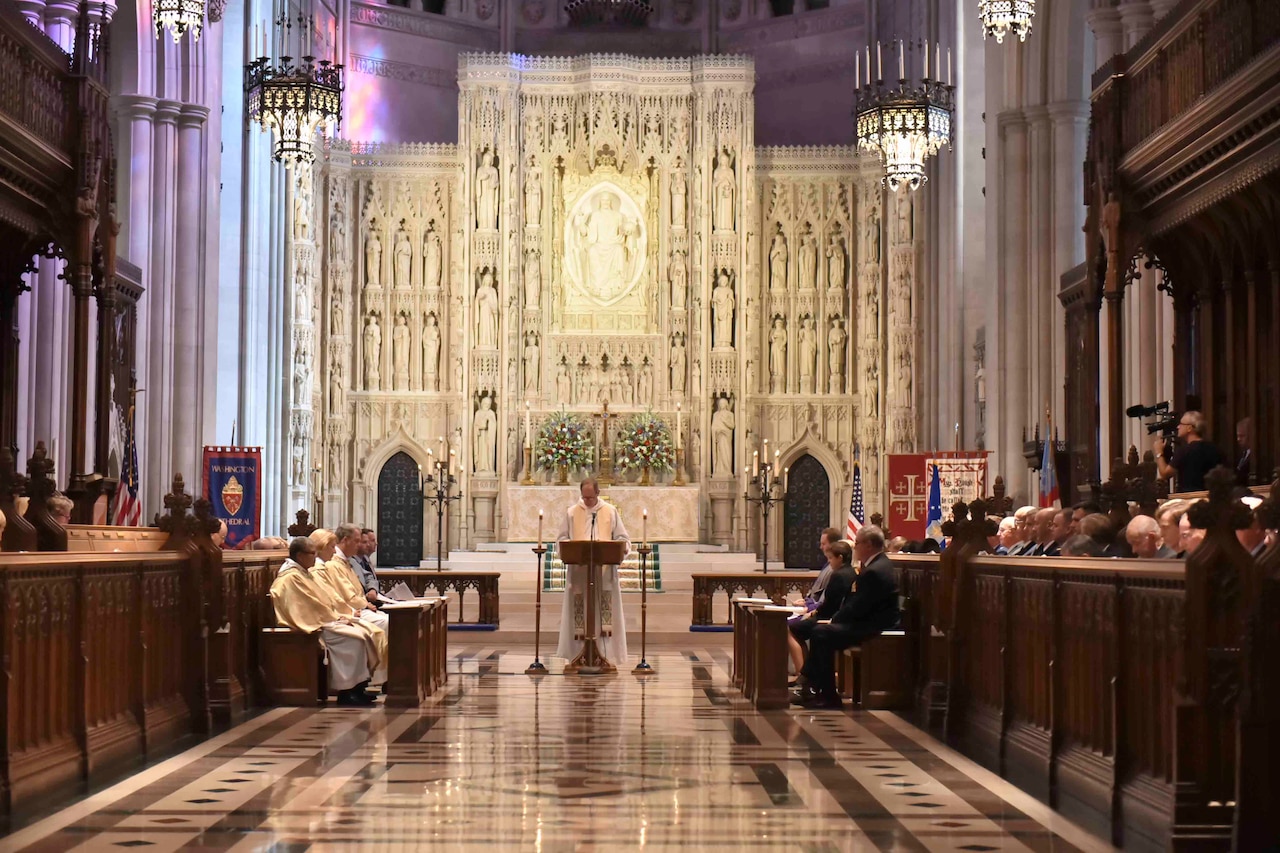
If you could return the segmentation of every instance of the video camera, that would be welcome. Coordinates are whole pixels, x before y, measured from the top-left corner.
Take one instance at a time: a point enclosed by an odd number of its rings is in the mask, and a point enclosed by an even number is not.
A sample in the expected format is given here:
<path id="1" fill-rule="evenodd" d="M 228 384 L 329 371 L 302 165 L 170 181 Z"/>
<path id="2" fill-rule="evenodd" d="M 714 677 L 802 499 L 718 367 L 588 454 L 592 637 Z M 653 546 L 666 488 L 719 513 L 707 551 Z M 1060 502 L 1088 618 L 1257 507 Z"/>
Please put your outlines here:
<path id="1" fill-rule="evenodd" d="M 1172 412 L 1169 401 L 1164 401 L 1151 406 L 1146 406 L 1139 404 L 1131 406 L 1126 410 L 1126 416 L 1133 418 L 1156 418 L 1145 424 L 1148 435 L 1160 434 L 1165 441 L 1170 442 L 1176 437 L 1178 424 L 1181 419 L 1181 413 Z"/>

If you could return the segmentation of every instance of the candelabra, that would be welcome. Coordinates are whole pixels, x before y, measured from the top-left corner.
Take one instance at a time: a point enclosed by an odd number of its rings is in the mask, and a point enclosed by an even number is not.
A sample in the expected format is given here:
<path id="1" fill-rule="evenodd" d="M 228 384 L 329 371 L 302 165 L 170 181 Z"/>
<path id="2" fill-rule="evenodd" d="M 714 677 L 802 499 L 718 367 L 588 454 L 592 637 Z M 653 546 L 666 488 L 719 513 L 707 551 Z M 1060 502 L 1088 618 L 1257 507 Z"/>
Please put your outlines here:
<path id="1" fill-rule="evenodd" d="M 754 498 L 746 491 L 743 496 L 746 502 L 759 504 L 762 514 L 763 562 L 763 573 L 767 575 L 769 546 L 769 515 L 774 504 L 785 504 L 787 469 L 782 469 L 782 473 L 779 477 L 778 454 L 775 450 L 774 462 L 770 465 L 767 459 L 768 443 L 766 439 L 765 446 L 766 463 L 761 467 L 758 452 L 753 452 L 753 466 L 744 469 L 744 474 L 748 475 L 748 488 L 754 486 L 758 493 Z"/>
<path id="2" fill-rule="evenodd" d="M 425 477 L 421 477 L 420 486 L 424 500 L 434 505 L 437 517 L 437 572 L 442 569 L 444 517 L 449 503 L 462 500 L 462 493 L 448 494 L 458 483 L 452 472 L 452 466 L 443 460 L 435 460 Z M 452 460 L 452 450 L 449 456 Z"/>

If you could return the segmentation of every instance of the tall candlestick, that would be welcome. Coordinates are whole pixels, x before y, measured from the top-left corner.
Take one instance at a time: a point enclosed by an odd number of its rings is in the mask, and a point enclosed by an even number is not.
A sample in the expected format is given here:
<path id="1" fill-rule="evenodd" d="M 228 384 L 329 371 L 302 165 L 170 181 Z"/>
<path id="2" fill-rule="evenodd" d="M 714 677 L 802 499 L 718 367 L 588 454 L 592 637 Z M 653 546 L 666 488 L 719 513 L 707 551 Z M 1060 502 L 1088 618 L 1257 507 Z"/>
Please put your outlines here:
<path id="1" fill-rule="evenodd" d="M 642 510 L 642 545 L 647 546 L 647 521 L 648 515 L 647 508 Z"/>
<path id="2" fill-rule="evenodd" d="M 758 476 L 759 470 L 759 451 L 753 451 L 752 470 L 752 477 Z"/>
<path id="3" fill-rule="evenodd" d="M 449 451 L 447 474 L 452 476 L 454 472 L 455 458 L 455 450 L 451 448 Z"/>
<path id="4" fill-rule="evenodd" d="M 524 423 L 526 446 L 531 447 L 533 446 L 531 427 L 530 402 L 526 400 L 526 407 Z"/>
<path id="5" fill-rule="evenodd" d="M 541 549 L 543 545 L 543 529 L 544 511 L 540 509 L 538 515 L 539 515 L 538 530 L 538 548 Z"/>
<path id="6" fill-rule="evenodd" d="M 677 402 L 676 409 L 676 421 L 675 450 L 681 450 L 682 417 L 681 404 Z"/>

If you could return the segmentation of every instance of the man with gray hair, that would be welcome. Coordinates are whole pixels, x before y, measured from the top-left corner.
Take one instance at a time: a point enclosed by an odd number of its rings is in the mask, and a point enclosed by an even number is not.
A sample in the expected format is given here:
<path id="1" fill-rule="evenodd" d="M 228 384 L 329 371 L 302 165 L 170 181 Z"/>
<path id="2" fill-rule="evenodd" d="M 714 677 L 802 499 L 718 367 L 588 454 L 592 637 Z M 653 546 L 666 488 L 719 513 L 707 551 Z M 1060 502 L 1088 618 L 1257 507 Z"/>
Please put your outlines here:
<path id="1" fill-rule="evenodd" d="M 1155 518 L 1147 515 L 1137 515 L 1131 519 L 1126 527 L 1125 536 L 1136 558 L 1149 559 L 1155 558 L 1170 559 L 1176 558 L 1176 552 L 1164 543 L 1160 525 Z"/>
<path id="2" fill-rule="evenodd" d="M 1160 479 L 1166 480 L 1176 475 L 1176 490 L 1180 492 L 1201 491 L 1205 489 L 1205 477 L 1209 471 L 1222 463 L 1222 457 L 1216 446 L 1205 440 L 1206 420 L 1202 412 L 1191 410 L 1182 414 L 1177 427 L 1176 446 L 1170 458 L 1166 459 L 1166 444 L 1163 437 L 1157 437 L 1152 444 Z"/>
<path id="3" fill-rule="evenodd" d="M 829 620 L 820 620 L 810 634 L 810 651 L 802 672 L 805 678 L 805 687 L 793 693 L 792 703 L 815 709 L 839 709 L 842 703 L 835 683 L 835 655 L 837 651 L 857 645 L 897 625 L 900 619 L 897 583 L 893 563 L 885 553 L 885 538 L 882 530 L 874 525 L 861 527 L 855 536 L 854 553 L 860 564 L 855 586 Z"/>
<path id="4" fill-rule="evenodd" d="M 1016 556 L 1024 554 L 1031 550 L 1035 546 L 1034 537 L 1034 518 L 1038 510 L 1037 506 L 1022 506 L 1014 512 L 1015 530 L 1018 540 L 1008 550 L 1008 556 Z"/>

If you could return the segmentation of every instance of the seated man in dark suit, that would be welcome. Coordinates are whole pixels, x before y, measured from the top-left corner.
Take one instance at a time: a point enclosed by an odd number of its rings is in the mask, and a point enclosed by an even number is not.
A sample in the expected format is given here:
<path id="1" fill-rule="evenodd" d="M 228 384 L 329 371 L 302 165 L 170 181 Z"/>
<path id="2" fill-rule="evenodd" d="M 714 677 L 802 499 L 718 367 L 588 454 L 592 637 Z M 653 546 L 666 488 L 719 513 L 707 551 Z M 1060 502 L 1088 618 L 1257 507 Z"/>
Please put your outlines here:
<path id="1" fill-rule="evenodd" d="M 803 617 L 789 624 L 792 639 L 800 648 L 809 640 L 819 622 L 829 620 L 833 617 L 852 589 L 857 575 L 852 563 L 853 552 L 847 542 L 838 539 L 827 546 L 829 566 L 832 570 L 818 606 Z M 800 677 L 796 681 L 801 684 L 804 679 Z"/>
<path id="2" fill-rule="evenodd" d="M 820 618 L 809 634 L 810 651 L 802 673 L 805 678 L 806 686 L 794 692 L 792 702 L 810 708 L 841 708 L 841 700 L 835 685 L 835 656 L 837 651 L 857 645 L 896 626 L 900 620 L 898 590 L 893 563 L 885 553 L 884 533 L 876 526 L 864 526 L 857 533 L 853 550 L 860 564 L 854 589 L 848 594 L 827 622 Z"/>

